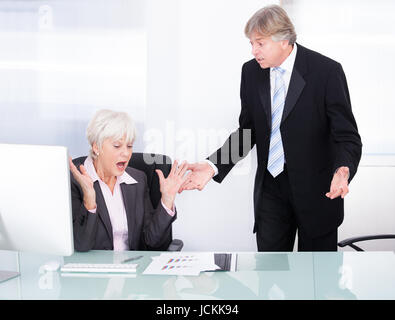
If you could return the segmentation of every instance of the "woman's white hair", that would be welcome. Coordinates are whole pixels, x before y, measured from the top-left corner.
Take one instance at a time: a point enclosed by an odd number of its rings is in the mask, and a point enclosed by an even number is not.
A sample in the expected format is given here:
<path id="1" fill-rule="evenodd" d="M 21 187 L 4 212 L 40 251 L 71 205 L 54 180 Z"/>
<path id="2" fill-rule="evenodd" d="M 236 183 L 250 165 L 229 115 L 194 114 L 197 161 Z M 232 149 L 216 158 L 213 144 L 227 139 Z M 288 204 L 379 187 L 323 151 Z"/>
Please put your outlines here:
<path id="1" fill-rule="evenodd" d="M 136 136 L 135 127 L 133 121 L 129 115 L 125 112 L 118 112 L 110 110 L 103 109 L 96 112 L 95 114 L 89 123 L 86 132 L 88 141 L 91 147 L 90 152 L 90 156 L 94 159 L 97 157 L 92 148 L 95 142 L 100 150 L 105 139 L 110 138 L 116 141 L 121 139 L 126 135 L 126 143 L 133 143 Z"/>

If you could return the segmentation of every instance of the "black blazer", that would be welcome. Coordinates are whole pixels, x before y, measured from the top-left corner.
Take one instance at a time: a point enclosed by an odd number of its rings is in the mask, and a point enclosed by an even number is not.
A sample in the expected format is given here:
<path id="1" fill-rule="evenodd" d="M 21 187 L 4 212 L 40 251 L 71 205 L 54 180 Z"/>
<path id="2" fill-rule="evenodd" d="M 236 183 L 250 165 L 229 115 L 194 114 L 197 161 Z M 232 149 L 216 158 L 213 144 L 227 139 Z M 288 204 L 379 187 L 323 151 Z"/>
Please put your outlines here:
<path id="1" fill-rule="evenodd" d="M 329 191 L 334 172 L 338 167 L 347 166 L 350 170 L 350 182 L 355 174 L 361 157 L 362 145 L 353 114 L 345 75 L 340 64 L 333 60 L 298 44 L 297 53 L 287 95 L 280 129 L 290 183 L 300 227 L 312 237 L 320 236 L 335 229 L 342 223 L 344 215 L 344 202 L 340 197 L 331 201 L 324 194 Z M 257 219 L 257 208 L 266 204 L 262 202 L 262 184 L 267 165 L 270 141 L 271 121 L 270 68 L 262 69 L 254 58 L 243 65 L 241 81 L 241 111 L 239 119 L 239 127 L 228 139 L 225 144 L 208 158 L 218 167 L 219 173 L 213 180 L 221 182 L 237 162 L 246 155 L 256 144 L 258 164 L 255 181 L 254 196 L 255 220 Z M 252 143 L 248 146 L 242 139 L 245 129 L 250 129 Z M 240 147 L 232 150 L 228 145 L 233 141 L 238 141 Z M 254 233 L 258 225 L 254 225 Z"/>
<path id="2" fill-rule="evenodd" d="M 154 211 L 149 195 L 146 176 L 144 172 L 127 166 L 126 172 L 135 179 L 138 183 L 134 184 L 121 184 L 121 190 L 125 206 L 128 224 L 129 246 L 131 250 L 145 250 L 147 246 L 154 248 L 159 246 L 168 239 L 171 233 L 171 224 L 176 218 L 176 214 L 172 218 L 160 203 Z M 94 184 L 97 207 L 96 213 L 92 214 L 85 207 L 83 203 L 83 193 L 79 184 L 70 173 L 71 181 L 71 190 L 73 223 L 74 245 L 76 251 L 103 250 L 113 250 L 113 235 L 111 223 L 109 215 L 103 195 L 98 180 Z M 77 168 L 85 162 L 86 156 L 72 160 Z"/>

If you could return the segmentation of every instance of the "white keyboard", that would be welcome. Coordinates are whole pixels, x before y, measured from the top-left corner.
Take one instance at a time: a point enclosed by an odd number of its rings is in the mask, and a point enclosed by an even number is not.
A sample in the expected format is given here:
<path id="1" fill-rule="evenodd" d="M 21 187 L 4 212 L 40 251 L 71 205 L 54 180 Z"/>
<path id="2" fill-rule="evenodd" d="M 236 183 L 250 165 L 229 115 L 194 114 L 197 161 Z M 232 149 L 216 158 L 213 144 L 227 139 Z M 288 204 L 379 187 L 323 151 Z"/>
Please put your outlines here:
<path id="1" fill-rule="evenodd" d="M 136 267 L 137 269 L 138 264 L 97 264 L 75 263 L 67 263 L 60 268 L 62 272 L 77 272 L 84 273 L 82 272 L 95 273 L 132 273 L 136 272 Z"/>

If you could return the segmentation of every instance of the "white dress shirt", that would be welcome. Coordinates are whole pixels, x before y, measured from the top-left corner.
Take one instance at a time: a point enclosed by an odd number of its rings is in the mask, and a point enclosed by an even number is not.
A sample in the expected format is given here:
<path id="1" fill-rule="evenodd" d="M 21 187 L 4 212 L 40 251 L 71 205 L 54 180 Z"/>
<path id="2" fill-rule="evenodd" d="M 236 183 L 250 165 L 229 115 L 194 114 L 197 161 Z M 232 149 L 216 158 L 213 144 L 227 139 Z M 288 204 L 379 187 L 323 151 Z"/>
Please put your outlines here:
<path id="1" fill-rule="evenodd" d="M 128 237 L 128 229 L 126 211 L 120 186 L 120 183 L 133 184 L 138 182 L 125 172 L 119 177 L 118 177 L 112 193 L 109 187 L 98 176 L 93 164 L 92 158 L 88 156 L 84 163 L 84 167 L 86 168 L 88 175 L 92 178 L 93 182 L 98 181 L 103 195 L 110 218 L 113 234 L 113 239 L 114 251 L 120 251 L 129 250 Z M 96 209 L 88 210 L 92 213 L 96 213 Z"/>
<path id="2" fill-rule="evenodd" d="M 297 50 L 297 46 L 295 42 L 292 52 L 290 54 L 283 62 L 279 67 L 286 71 L 283 74 L 283 78 L 285 86 L 285 97 L 287 94 L 291 77 L 295 61 Z M 274 93 L 275 81 L 274 68 L 270 68 L 270 80 L 271 96 L 271 100 L 273 104 L 273 97 Z"/>

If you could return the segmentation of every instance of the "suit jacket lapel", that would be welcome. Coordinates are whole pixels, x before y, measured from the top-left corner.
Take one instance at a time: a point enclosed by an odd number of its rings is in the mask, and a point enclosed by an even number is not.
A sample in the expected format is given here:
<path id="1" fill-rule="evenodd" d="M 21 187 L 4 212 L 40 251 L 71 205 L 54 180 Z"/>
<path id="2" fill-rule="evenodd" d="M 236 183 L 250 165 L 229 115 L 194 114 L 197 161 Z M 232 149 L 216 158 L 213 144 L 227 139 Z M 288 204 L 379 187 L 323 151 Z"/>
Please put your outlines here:
<path id="1" fill-rule="evenodd" d="M 270 68 L 266 68 L 268 69 L 260 69 L 259 72 L 258 90 L 263 109 L 266 115 L 266 118 L 269 128 L 271 128 L 271 103 L 270 82 Z M 258 110 L 258 115 L 260 112 L 260 110 Z"/>
<path id="2" fill-rule="evenodd" d="M 307 71 L 306 56 L 305 52 L 303 47 L 298 44 L 297 43 L 298 47 L 297 52 L 288 90 L 283 112 L 282 121 L 283 122 L 285 121 L 295 106 L 295 105 L 305 86 L 305 81 L 303 77 Z"/>
<path id="3" fill-rule="evenodd" d="M 129 242 L 130 247 L 131 245 L 132 239 L 133 239 L 132 235 L 134 234 L 134 228 L 136 225 L 136 202 L 137 204 L 136 198 L 137 184 L 129 184 L 121 183 L 121 185 L 120 185 L 126 213 L 128 226 Z"/>
<path id="4" fill-rule="evenodd" d="M 98 181 L 94 181 L 94 187 L 96 194 L 97 203 L 97 207 L 98 207 L 102 208 L 98 211 L 100 217 L 104 224 L 108 234 L 111 240 L 111 243 L 113 243 L 113 234 L 111 222 L 107 207 Z"/>
<path id="5" fill-rule="evenodd" d="M 299 72 L 294 67 L 292 74 L 290 84 L 288 90 L 286 99 L 282 118 L 282 122 L 284 122 L 289 115 L 293 109 L 299 97 L 302 92 L 305 85 L 305 81 Z"/>

